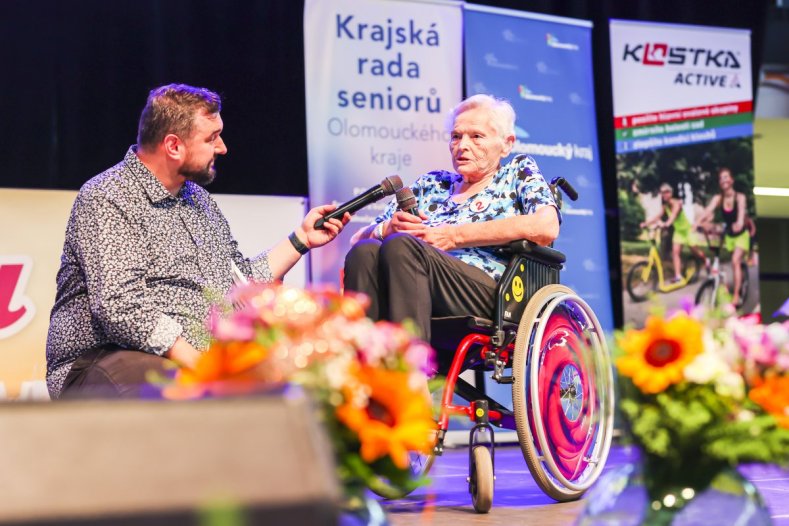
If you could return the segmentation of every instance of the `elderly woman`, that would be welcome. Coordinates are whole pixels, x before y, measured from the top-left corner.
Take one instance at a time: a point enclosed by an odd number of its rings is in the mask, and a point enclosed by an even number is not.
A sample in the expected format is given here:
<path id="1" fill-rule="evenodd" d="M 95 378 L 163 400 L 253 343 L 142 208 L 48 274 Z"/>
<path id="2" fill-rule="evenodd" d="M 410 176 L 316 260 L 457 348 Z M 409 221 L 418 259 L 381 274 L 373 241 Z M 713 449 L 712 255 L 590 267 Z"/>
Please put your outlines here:
<path id="1" fill-rule="evenodd" d="M 421 176 L 411 187 L 418 199 L 419 217 L 398 209 L 394 200 L 375 221 L 354 235 L 355 244 L 346 257 L 344 285 L 346 290 L 364 293 L 370 297 L 369 317 L 399 322 L 409 318 L 414 321 L 425 339 L 430 339 L 430 317 L 435 316 L 472 315 L 489 318 L 493 312 L 496 285 L 506 266 L 506 258 L 496 252 L 494 247 L 519 239 L 529 239 L 543 246 L 551 243 L 559 233 L 560 216 L 552 194 L 535 161 L 530 157 L 521 156 L 505 166 L 500 164 L 510 153 L 515 142 L 514 128 L 515 112 L 508 102 L 485 95 L 473 95 L 452 109 L 449 147 L 455 172 L 435 171 Z"/>

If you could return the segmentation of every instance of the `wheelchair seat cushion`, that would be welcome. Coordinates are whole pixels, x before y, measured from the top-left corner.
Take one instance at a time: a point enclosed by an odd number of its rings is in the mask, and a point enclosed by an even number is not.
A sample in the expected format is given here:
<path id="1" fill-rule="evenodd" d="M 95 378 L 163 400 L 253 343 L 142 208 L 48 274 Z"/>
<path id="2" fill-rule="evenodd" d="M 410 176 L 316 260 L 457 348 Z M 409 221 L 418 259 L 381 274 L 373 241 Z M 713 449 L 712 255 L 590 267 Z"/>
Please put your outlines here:
<path id="1" fill-rule="evenodd" d="M 471 316 L 451 316 L 449 317 L 437 317 L 431 318 L 431 344 L 439 353 L 443 352 L 454 353 L 461 341 L 468 335 L 474 333 L 483 334 L 488 336 L 492 334 L 494 324 L 491 320 L 483 318 Z M 507 331 L 511 330 L 516 332 L 518 327 L 516 324 L 505 322 L 503 329 Z"/>

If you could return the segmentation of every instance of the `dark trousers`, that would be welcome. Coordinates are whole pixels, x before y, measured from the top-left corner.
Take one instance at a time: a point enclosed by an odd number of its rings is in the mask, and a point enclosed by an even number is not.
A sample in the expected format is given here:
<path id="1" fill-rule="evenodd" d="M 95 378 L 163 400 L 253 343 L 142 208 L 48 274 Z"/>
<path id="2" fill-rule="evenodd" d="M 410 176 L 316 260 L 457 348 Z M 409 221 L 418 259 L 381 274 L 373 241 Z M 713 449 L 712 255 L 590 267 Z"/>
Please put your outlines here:
<path id="1" fill-rule="evenodd" d="M 492 317 L 497 283 L 483 271 L 443 252 L 412 236 L 405 234 L 395 234 L 386 238 L 383 242 L 376 240 L 364 240 L 356 244 L 345 258 L 344 285 L 345 290 L 364 293 L 371 299 L 367 315 L 375 320 L 384 319 L 399 323 L 408 318 L 415 322 L 425 340 L 430 340 L 430 317 L 469 315 L 488 318 Z"/>
<path id="2" fill-rule="evenodd" d="M 60 399 L 87 398 L 141 398 L 156 392 L 148 383 L 147 375 L 151 372 L 161 375 L 174 368 L 174 362 L 160 356 L 135 350 L 122 349 L 116 346 L 107 346 L 87 351 L 74 362 L 61 390 Z"/>

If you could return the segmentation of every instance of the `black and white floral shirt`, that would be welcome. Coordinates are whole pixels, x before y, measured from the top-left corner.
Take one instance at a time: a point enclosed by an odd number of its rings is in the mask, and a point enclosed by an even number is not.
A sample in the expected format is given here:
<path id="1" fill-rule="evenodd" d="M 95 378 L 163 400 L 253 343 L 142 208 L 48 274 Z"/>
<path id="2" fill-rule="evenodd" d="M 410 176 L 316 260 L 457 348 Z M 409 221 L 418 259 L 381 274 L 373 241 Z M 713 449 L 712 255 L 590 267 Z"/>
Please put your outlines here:
<path id="1" fill-rule="evenodd" d="M 429 226 L 452 225 L 495 220 L 522 214 L 530 214 L 545 206 L 557 207 L 553 195 L 536 162 L 531 156 L 519 155 L 499 170 L 485 189 L 470 197 L 462 203 L 452 201 L 453 185 L 462 183 L 462 175 L 444 170 L 431 172 L 419 177 L 411 188 L 417 198 L 417 207 L 429 217 L 425 224 Z M 499 254 L 494 247 L 483 247 L 458 248 L 447 253 L 468 264 L 480 268 L 498 282 L 506 267 L 507 258 Z M 394 199 L 375 220 L 376 223 L 390 219 L 397 209 L 397 203 Z"/>
<path id="2" fill-rule="evenodd" d="M 208 345 L 204 324 L 209 306 L 208 292 L 223 294 L 232 286 L 231 260 L 247 277 L 260 281 L 273 281 L 266 252 L 250 260 L 240 254 L 224 216 L 206 190 L 188 180 L 175 198 L 140 161 L 133 145 L 122 162 L 88 181 L 81 189 L 75 201 L 67 227 L 64 247 L 57 279 L 57 295 L 51 315 L 47 344 L 47 382 L 51 396 L 57 398 L 73 362 L 86 350 L 108 344 L 162 355 L 180 335 L 200 350 Z"/>

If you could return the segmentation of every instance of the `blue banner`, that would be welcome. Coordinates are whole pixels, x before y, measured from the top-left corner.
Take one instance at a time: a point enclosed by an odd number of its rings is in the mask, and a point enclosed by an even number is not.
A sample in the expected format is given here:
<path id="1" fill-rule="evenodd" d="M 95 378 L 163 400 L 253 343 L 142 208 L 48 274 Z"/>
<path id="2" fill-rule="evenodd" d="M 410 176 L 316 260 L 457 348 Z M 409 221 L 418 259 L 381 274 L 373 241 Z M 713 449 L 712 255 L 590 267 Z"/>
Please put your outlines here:
<path id="1" fill-rule="evenodd" d="M 590 22 L 507 10 L 467 5 L 464 11 L 466 87 L 467 95 L 486 93 L 506 99 L 512 103 L 517 115 L 514 155 L 524 153 L 533 156 L 548 181 L 558 176 L 564 177 L 578 190 L 579 198 L 576 202 L 564 199 L 562 231 L 554 247 L 566 254 L 567 260 L 561 281 L 589 303 L 606 331 L 613 330 L 602 182 L 599 164 L 594 102 Z"/>

